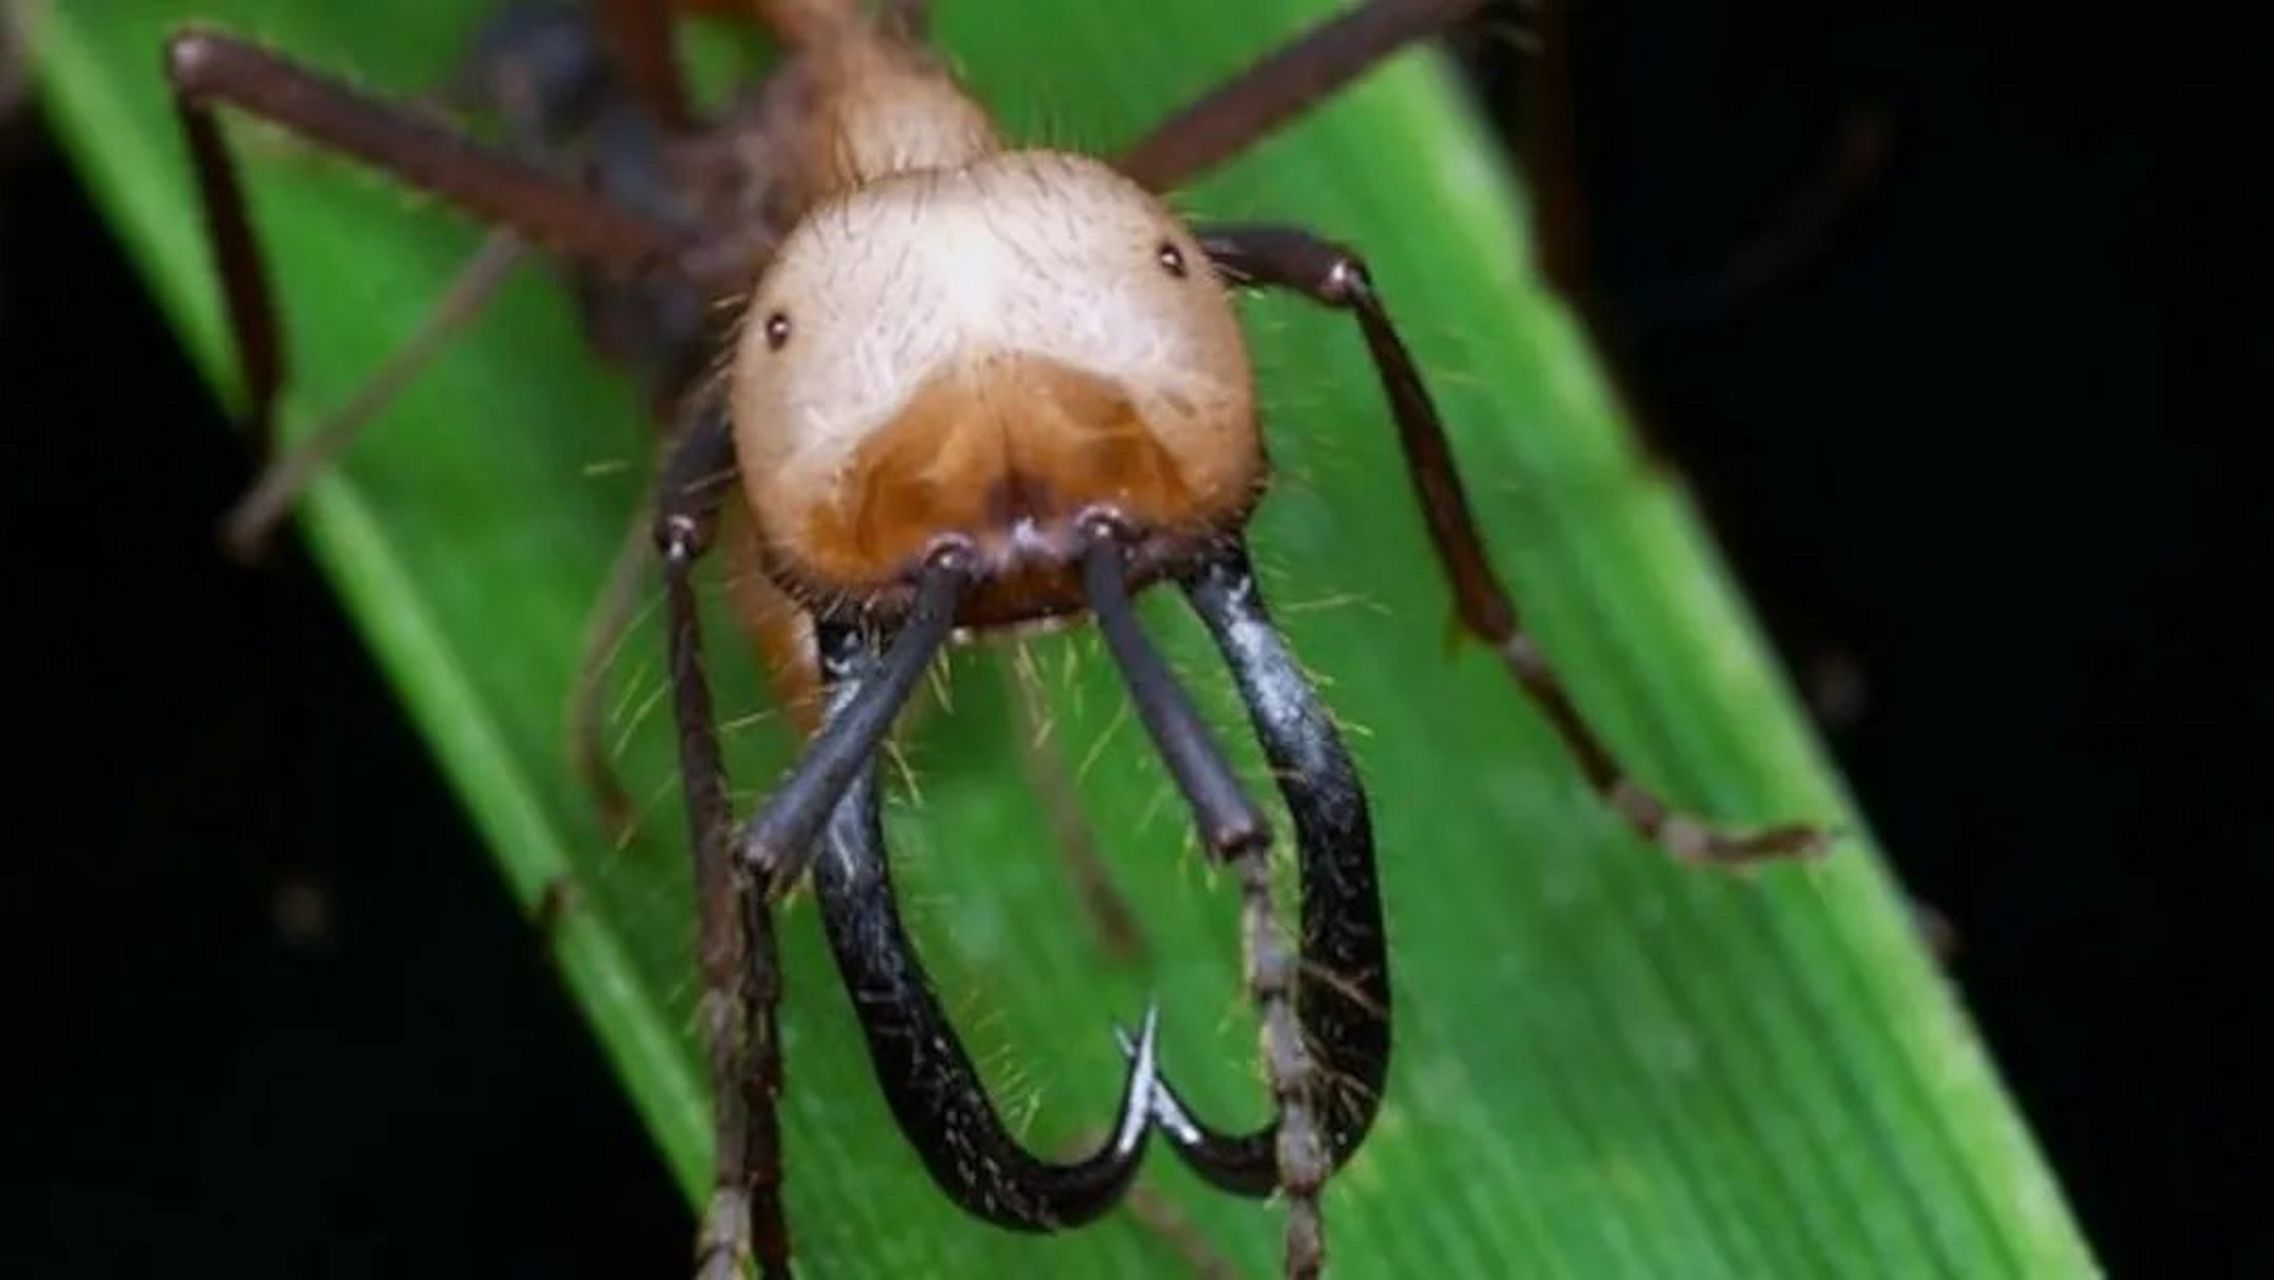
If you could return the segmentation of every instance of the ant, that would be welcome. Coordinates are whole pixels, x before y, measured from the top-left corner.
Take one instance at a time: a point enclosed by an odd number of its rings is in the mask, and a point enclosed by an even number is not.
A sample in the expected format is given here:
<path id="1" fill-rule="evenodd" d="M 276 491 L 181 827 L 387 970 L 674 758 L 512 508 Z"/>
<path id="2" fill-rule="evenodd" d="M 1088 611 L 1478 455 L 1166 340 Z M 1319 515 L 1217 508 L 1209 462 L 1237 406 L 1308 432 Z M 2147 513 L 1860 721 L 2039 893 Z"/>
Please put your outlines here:
<path id="1" fill-rule="evenodd" d="M 215 109 L 237 109 L 370 164 L 569 264 L 601 348 L 632 361 L 670 421 L 649 530 L 665 588 L 670 689 L 695 866 L 703 1023 L 716 1116 L 715 1187 L 697 1243 L 700 1275 L 790 1274 L 775 1107 L 781 1084 L 774 901 L 806 878 L 893 1116 L 943 1193 L 974 1216 L 1014 1231 L 1053 1232 L 1095 1219 L 1125 1196 L 1153 1133 L 1213 1186 L 1287 1204 L 1286 1274 L 1315 1277 L 1325 1264 L 1321 1187 L 1359 1148 L 1381 1105 L 1391 1050 L 1390 958 L 1364 789 L 1332 718 L 1271 620 L 1242 537 L 1268 476 L 1252 375 L 1231 291 L 1285 289 L 1352 316 L 1380 377 L 1425 523 L 1465 628 L 1497 651 L 1615 814 L 1679 858 L 1722 864 L 1818 850 L 1824 837 L 1808 825 L 1732 835 L 1671 808 L 1626 773 L 1585 722 L 1519 619 L 1481 544 L 1438 412 L 1360 255 L 1295 225 L 1188 226 L 1157 195 L 1236 155 L 1398 49 L 1467 18 L 1482 0 L 1366 0 L 1300 35 L 1112 158 L 1012 146 L 926 46 L 924 0 L 760 0 L 755 11 L 786 51 L 774 72 L 712 120 L 697 117 L 671 52 L 677 12 L 656 0 L 600 0 L 592 14 L 535 5 L 507 11 L 480 44 L 472 77 L 508 126 L 505 146 L 483 145 L 229 36 L 189 29 L 171 39 L 165 61 L 201 191 L 255 423 L 269 419 L 284 367 L 268 285 Z M 1029 1150 L 1003 1122 L 901 926 L 880 819 L 878 757 L 889 729 L 948 640 L 1084 617 L 1093 619 L 1210 855 L 1231 869 L 1274 1118 L 1256 1131 L 1230 1133 L 1199 1118 L 1162 1074 L 1152 1015 L 1123 1040 L 1128 1069 L 1114 1122 L 1087 1156 L 1058 1161 Z M 692 583 L 699 560 L 725 540 L 786 600 L 824 711 L 799 763 L 746 824 L 733 825 Z M 1269 824 L 1135 618 L 1132 594 L 1161 582 L 1178 587 L 1227 663 L 1295 831 L 1301 922 L 1291 946 L 1272 899 Z M 720 538 L 731 514 L 747 545 Z M 742 299 L 724 320 L 708 301 Z"/>

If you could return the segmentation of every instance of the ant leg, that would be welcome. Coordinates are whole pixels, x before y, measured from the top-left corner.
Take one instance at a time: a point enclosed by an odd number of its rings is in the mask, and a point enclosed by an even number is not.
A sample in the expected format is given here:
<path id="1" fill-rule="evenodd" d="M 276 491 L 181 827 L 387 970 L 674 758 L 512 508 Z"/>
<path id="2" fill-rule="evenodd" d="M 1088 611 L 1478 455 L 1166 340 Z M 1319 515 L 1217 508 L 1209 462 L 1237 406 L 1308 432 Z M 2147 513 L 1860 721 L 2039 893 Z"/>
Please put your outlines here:
<path id="1" fill-rule="evenodd" d="M 1116 166 L 1139 184 L 1157 192 L 1174 189 L 1235 156 L 1410 43 L 1442 32 L 1483 6 L 1484 0 L 1367 0 L 1327 20 L 1284 45 L 1163 122 L 1121 155 Z"/>
<path id="2" fill-rule="evenodd" d="M 513 230 L 537 247 L 572 258 L 637 269 L 665 264 L 695 238 L 686 226 L 621 206 L 561 177 L 308 71 L 261 47 L 214 32 L 192 29 L 175 34 L 166 45 L 166 68 L 209 212 L 215 222 L 245 222 L 244 200 L 211 112 L 215 105 L 229 105 L 373 166 L 486 222 Z"/>
<path id="3" fill-rule="evenodd" d="M 714 1191 L 697 1241 L 700 1280 L 738 1280 L 753 1251 L 767 1280 L 789 1277 L 789 1244 L 780 1201 L 781 1173 L 776 1101 L 783 1083 L 776 1014 L 780 996 L 779 959 L 769 905 L 733 858 L 730 804 L 703 657 L 692 570 L 714 535 L 720 503 L 734 473 L 731 429 L 723 412 L 713 409 L 701 415 L 668 456 L 659 485 L 655 536 L 664 571 L 668 612 L 670 685 L 694 860 L 698 923 L 697 954 L 704 989 L 701 1005 L 715 1118 Z"/>
<path id="4" fill-rule="evenodd" d="M 349 446 L 354 438 L 493 297 L 525 253 L 519 239 L 507 229 L 492 232 L 410 337 L 354 394 L 287 454 L 270 458 L 249 491 L 223 520 L 223 544 L 240 560 L 254 561 L 309 481 Z M 445 94 L 467 107 L 492 109 L 504 116 L 515 155 L 542 156 L 549 136 L 611 88 L 587 18 L 574 11 L 524 4 L 501 13 L 476 39 L 473 50 Z"/>
<path id="5" fill-rule="evenodd" d="M 1788 824 L 1744 835 L 1725 832 L 1670 806 L 1628 773 L 1585 721 L 1539 647 L 1526 632 L 1482 545 L 1442 424 L 1420 375 L 1357 254 L 1298 228 L 1278 226 L 1228 226 L 1203 229 L 1201 240 L 1220 272 L 1232 283 L 1289 288 L 1325 305 L 1354 313 L 1381 378 L 1433 546 L 1451 581 L 1461 623 L 1495 649 L 1523 689 L 1540 705 L 1591 785 L 1629 826 L 1681 859 L 1728 863 L 1821 852 L 1827 836 L 1812 824 Z"/>
<path id="6" fill-rule="evenodd" d="M 166 46 L 166 70 L 216 256 L 255 439 L 265 457 L 273 437 L 274 404 L 282 379 L 283 353 L 271 282 L 253 230 L 243 188 L 213 112 L 217 105 L 233 106 L 323 146 L 351 155 L 547 250 L 636 268 L 664 261 L 692 238 L 686 229 L 617 206 L 570 182 L 318 76 L 252 44 L 193 28 L 173 35 Z"/>
<path id="7" fill-rule="evenodd" d="M 278 525 L 313 478 L 346 450 L 366 425 L 375 420 L 452 338 L 483 309 L 523 259 L 523 246 L 511 232 L 495 231 L 488 236 L 412 334 L 352 395 L 291 448 L 271 456 L 254 482 L 223 519 L 222 537 L 231 554 L 244 561 L 257 560 Z"/>
<path id="8" fill-rule="evenodd" d="M 944 1193 L 972 1215 L 1009 1229 L 1044 1233 L 1086 1223 L 1117 1204 L 1135 1176 L 1151 1129 L 1155 1018 L 1148 1011 L 1135 1046 L 1113 1129 L 1090 1154 L 1071 1163 L 1050 1162 L 1024 1148 L 1003 1124 L 954 1028 L 943 1012 L 894 904 L 880 817 L 877 752 L 865 753 L 828 818 L 821 852 L 812 869 L 823 925 L 886 1099 L 899 1125 Z M 905 632 L 881 660 L 857 627 L 817 620 L 817 639 L 825 681 L 836 687 L 830 719 L 849 718 L 872 690 L 895 680 L 895 661 L 905 649 Z"/>

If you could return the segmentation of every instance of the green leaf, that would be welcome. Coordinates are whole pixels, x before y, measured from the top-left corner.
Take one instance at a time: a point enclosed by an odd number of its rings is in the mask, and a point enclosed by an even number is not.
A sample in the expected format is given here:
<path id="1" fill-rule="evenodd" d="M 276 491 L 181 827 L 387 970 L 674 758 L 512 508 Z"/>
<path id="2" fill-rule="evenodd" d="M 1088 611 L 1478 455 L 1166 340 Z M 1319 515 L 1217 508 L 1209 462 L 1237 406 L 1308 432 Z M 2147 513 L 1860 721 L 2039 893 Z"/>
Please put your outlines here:
<path id="1" fill-rule="evenodd" d="M 1273 300 L 1249 309 L 1279 478 L 1252 535 L 1291 637 L 1350 727 L 1376 808 L 1396 963 L 1399 1047 L 1380 1127 L 1327 1199 L 1339 1275 L 2059 1275 L 2095 1266 L 1875 852 L 1855 835 L 1822 864 L 1733 876 L 1678 868 L 1613 823 L 1489 653 L 1446 643 L 1448 599 L 1403 482 L 1386 413 L 1346 319 Z M 644 805 L 639 838 L 614 848 L 563 763 L 560 722 L 584 614 L 639 494 L 649 443 L 632 393 L 584 350 L 556 283 L 531 269 L 310 497 L 305 530 L 525 905 L 568 886 L 553 938 L 560 965 L 651 1130 L 692 1193 L 704 1180 L 708 1131 L 692 1030 L 691 910 L 653 626 L 636 633 L 608 674 L 624 715 L 622 767 Z M 1525 213 L 1498 151 L 1431 54 L 1411 52 L 1188 196 L 1196 213 L 1300 220 L 1363 248 L 1437 388 L 1499 562 L 1583 706 L 1644 775 L 1680 801 L 1733 821 L 1816 818 L 1861 831 L 1675 482 L 1641 457 L 1577 328 L 1528 265 Z M 1120 1067 L 1108 1027 L 1161 1000 L 1164 1051 L 1196 1100 L 1228 1118 L 1263 1115 L 1238 973 L 1233 886 L 1205 866 L 1091 636 L 1033 639 L 1017 662 L 968 653 L 905 749 L 918 790 L 892 816 L 904 901 L 948 1002 L 1034 1142 L 1069 1145 L 1108 1116 Z M 162 34 L 193 16 L 406 96 L 435 82 L 480 16 L 472 3 L 364 7 L 277 0 L 72 0 L 45 15 L 43 82 L 53 113 L 192 351 L 227 384 L 217 296 L 158 66 Z M 787 909 L 788 1176 L 798 1253 L 812 1275 L 1152 1274 L 1178 1265 L 1170 1239 L 1126 1213 L 1059 1239 L 1017 1238 L 965 1220 L 931 1189 L 879 1100 L 810 906 Z M 1017 137 L 1107 149 L 1332 6 L 1325 0 L 1156 0 L 1126 4 L 943 3 L 943 40 Z M 287 411 L 297 425 L 344 397 L 436 295 L 477 234 L 448 212 L 262 128 L 233 128 L 284 295 L 294 361 Z M 1079 770 L 1079 798 L 1148 934 L 1145 959 L 1114 961 L 1088 929 L 1016 745 L 1010 681 L 1031 678 L 1050 704 L 1050 744 Z M 1163 1156 L 1145 1175 L 1166 1205 L 1245 1275 L 1275 1268 L 1278 1212 L 1209 1194 Z M 728 629 L 713 640 L 744 788 L 772 779 L 791 746 Z M 1154 602 L 1153 628 L 1224 713 L 1223 679 L 1195 626 Z"/>

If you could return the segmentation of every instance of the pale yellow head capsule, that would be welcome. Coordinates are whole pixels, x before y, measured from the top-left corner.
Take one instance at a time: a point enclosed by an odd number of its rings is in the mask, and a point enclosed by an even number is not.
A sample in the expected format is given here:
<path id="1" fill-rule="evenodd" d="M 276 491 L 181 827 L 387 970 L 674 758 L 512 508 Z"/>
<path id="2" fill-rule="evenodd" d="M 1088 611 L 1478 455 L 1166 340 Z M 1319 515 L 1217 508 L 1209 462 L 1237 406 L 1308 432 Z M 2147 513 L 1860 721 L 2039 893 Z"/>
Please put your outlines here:
<path id="1" fill-rule="evenodd" d="M 732 395 L 740 469 L 772 570 L 802 592 L 860 596 L 902 584 L 938 540 L 957 537 L 978 548 L 984 582 L 965 612 L 972 622 L 1007 622 L 1078 607 L 1076 519 L 1090 511 L 1112 512 L 1159 554 L 1237 523 L 1251 504 L 1264 472 L 1247 351 L 1227 294 L 1189 231 L 1154 197 L 1095 159 L 1052 152 L 1011 152 L 870 182 L 813 209 L 785 241 L 755 290 L 734 365 Z"/>

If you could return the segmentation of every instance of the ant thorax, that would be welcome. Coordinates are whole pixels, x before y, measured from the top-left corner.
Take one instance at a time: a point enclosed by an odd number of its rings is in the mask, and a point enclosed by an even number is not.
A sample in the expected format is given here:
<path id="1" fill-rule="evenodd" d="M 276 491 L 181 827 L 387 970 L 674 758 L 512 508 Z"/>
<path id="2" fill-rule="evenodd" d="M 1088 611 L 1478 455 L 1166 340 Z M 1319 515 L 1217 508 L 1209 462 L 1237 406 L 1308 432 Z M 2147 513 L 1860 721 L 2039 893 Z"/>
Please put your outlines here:
<path id="1" fill-rule="evenodd" d="M 1138 564 L 1156 569 L 1245 516 L 1264 474 L 1248 355 L 1229 297 L 1192 234 L 1156 197 L 1101 162 L 1062 152 L 993 150 L 990 134 L 962 120 L 945 129 L 915 127 L 918 114 L 877 99 L 872 78 L 858 118 L 814 112 L 834 125 L 835 142 L 807 153 L 836 159 L 815 185 L 839 188 L 809 208 L 770 260 L 748 304 L 733 368 L 732 406 L 740 471 L 771 570 L 799 597 L 891 603 L 942 540 L 964 542 L 976 551 L 979 581 L 962 614 L 973 625 L 1008 623 L 1079 608 L 1083 517 L 1108 514 L 1141 551 Z M 919 71 L 893 84 L 928 102 L 953 86 Z"/>

